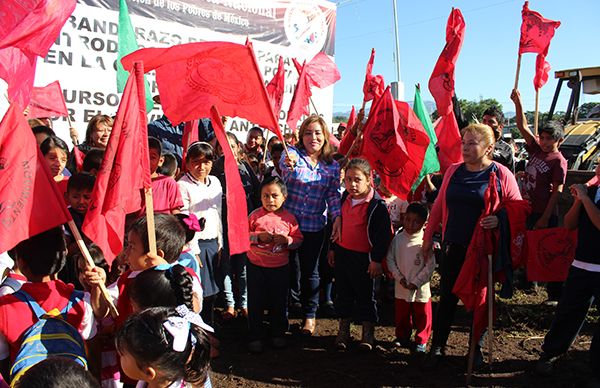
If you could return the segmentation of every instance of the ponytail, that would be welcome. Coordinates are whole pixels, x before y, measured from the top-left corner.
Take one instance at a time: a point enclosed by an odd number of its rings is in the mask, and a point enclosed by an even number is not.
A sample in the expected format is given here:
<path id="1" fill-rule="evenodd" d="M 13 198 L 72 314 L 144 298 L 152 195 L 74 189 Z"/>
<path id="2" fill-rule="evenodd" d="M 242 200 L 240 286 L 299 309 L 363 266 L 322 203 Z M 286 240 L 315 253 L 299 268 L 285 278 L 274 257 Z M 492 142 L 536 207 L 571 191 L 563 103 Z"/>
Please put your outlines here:
<path id="1" fill-rule="evenodd" d="M 130 294 L 131 300 L 139 310 L 141 310 L 152 307 L 175 307 L 181 305 L 185 305 L 188 309 L 193 310 L 193 281 L 191 276 L 182 265 L 176 264 L 165 269 L 161 266 L 148 269 L 140 273 L 133 281 L 131 285 Z M 152 289 L 152 293 L 147 291 Z"/>

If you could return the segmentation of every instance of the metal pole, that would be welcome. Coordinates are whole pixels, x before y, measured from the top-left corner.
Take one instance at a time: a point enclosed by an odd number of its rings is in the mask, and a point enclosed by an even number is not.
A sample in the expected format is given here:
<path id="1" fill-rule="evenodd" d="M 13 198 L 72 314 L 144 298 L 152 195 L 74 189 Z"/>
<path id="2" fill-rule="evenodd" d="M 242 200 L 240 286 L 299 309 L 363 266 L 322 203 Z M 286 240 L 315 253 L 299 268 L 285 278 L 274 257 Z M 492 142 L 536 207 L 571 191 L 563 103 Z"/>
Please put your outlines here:
<path id="1" fill-rule="evenodd" d="M 393 11 L 395 31 L 395 42 L 396 64 L 397 80 L 400 84 L 401 80 L 400 57 L 399 42 L 398 30 L 398 26 L 397 7 L 396 0 L 393 0 Z"/>

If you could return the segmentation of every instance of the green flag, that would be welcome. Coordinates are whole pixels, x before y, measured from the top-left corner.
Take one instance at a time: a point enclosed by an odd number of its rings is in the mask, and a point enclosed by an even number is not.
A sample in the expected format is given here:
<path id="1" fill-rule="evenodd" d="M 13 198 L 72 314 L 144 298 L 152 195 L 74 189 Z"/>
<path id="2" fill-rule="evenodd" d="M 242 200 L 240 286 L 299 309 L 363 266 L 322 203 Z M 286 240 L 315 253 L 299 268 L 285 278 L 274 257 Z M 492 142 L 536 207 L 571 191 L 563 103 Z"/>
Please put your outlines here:
<path id="1" fill-rule="evenodd" d="M 119 13 L 118 36 L 118 48 L 117 71 L 117 91 L 122 94 L 129 76 L 129 72 L 125 71 L 121 63 L 121 59 L 132 52 L 136 51 L 139 47 L 136 39 L 134 29 L 129 14 L 126 0 L 119 0 Z M 150 91 L 149 84 L 144 76 L 145 86 L 146 108 L 146 112 L 150 112 L 154 108 L 154 103 Z"/>
<path id="2" fill-rule="evenodd" d="M 430 140 L 419 176 L 413 185 L 411 190 L 414 192 L 420 184 L 427 174 L 433 173 L 440 170 L 440 166 L 435 147 L 437 139 L 432 122 L 421 97 L 419 85 L 416 85 L 415 96 L 413 106 L 413 110 L 423 125 Z"/>

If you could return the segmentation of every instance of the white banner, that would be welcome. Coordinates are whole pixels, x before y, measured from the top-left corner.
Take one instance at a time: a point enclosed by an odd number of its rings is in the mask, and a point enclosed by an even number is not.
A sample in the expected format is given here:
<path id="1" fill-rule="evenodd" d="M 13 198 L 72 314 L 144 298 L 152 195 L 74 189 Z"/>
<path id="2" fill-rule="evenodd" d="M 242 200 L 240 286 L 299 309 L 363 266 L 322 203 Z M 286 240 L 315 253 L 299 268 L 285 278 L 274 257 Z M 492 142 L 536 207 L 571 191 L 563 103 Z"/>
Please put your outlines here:
<path id="1" fill-rule="evenodd" d="M 288 108 L 298 76 L 291 59 L 310 60 L 317 52 L 324 51 L 333 57 L 335 30 L 335 4 L 328 1 L 286 1 L 158 0 L 127 0 L 139 47 L 163 47 L 197 41 L 227 41 L 243 44 L 250 36 L 265 83 L 270 81 L 277 69 L 279 56 L 284 56 L 286 71 L 286 90 L 282 110 L 279 115 L 282 132 L 290 131 L 285 123 Z M 46 58 L 38 61 L 35 86 L 43 86 L 56 80 L 60 82 L 74 126 L 78 129 L 80 141 L 84 138 L 88 120 L 98 113 L 115 115 L 121 96 L 116 90 L 116 68 L 118 32 L 118 0 L 79 0 L 75 10 L 68 20 Z M 331 124 L 333 105 L 333 86 L 321 90 L 313 87 L 313 101 L 320 114 Z M 252 124 L 237 118 L 228 122 L 228 129 L 234 132 L 243 141 Z M 60 137 L 70 142 L 66 117 L 54 120 L 55 130 Z M 163 115 L 159 105 L 148 114 L 148 120 L 152 121 Z M 159 94 L 153 73 L 148 73 L 152 95 Z"/>

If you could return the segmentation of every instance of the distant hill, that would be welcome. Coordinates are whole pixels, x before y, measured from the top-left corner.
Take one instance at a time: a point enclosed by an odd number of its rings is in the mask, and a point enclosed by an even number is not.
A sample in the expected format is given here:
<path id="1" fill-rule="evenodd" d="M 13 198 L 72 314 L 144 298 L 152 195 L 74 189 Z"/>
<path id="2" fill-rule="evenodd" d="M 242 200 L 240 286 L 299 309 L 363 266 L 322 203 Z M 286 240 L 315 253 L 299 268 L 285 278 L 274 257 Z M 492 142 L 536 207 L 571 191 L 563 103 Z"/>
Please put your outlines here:
<path id="1" fill-rule="evenodd" d="M 432 114 L 436 109 L 436 107 L 435 102 L 431 101 L 424 101 L 425 106 L 429 114 Z M 350 114 L 350 110 L 346 111 L 341 111 L 333 112 L 334 122 L 336 117 L 342 118 L 342 117 L 347 119 L 348 118 Z M 413 105 L 413 101 L 407 101 L 410 106 L 412 107 Z M 370 109 L 370 105 L 367 109 L 367 116 L 368 114 Z"/>

